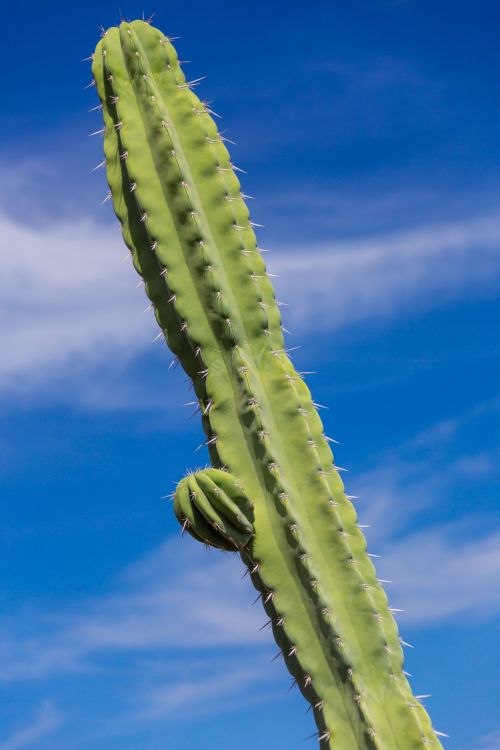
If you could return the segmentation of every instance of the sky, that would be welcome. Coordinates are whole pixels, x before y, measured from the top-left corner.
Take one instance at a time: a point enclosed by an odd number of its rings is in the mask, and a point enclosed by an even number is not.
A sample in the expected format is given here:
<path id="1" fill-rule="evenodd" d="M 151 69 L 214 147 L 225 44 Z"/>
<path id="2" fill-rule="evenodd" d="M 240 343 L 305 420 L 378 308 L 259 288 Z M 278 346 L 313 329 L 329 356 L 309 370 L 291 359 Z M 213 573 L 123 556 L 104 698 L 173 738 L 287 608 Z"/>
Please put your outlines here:
<path id="1" fill-rule="evenodd" d="M 222 115 L 221 126 L 238 145 L 230 148 L 246 192 L 256 197 L 250 206 L 277 285 L 297 369 L 316 372 L 307 379 L 316 400 L 330 408 L 322 413 L 327 433 L 340 440 L 335 461 L 347 468 L 346 489 L 360 497 L 358 511 L 387 587 L 404 638 L 411 643 L 406 662 L 416 694 L 432 694 L 425 702 L 448 750 L 500 750 L 499 685 L 500 562 L 499 481 L 500 160 L 499 5 L 481 0 L 381 0 L 361 1 L 160 3 L 153 7 L 90 1 L 84 4 L 18 2 L 10 7 L 2 39 L 4 105 L 0 114 L 1 357 L 0 362 L 0 556 L 3 572 L 0 593 L 0 750 L 136 750 L 208 748 L 248 750 L 258 745 L 279 750 L 314 746 L 312 717 L 291 683 L 267 629 L 240 560 L 182 538 L 167 496 L 187 469 L 204 464 L 201 426 L 184 404 L 192 399 L 183 372 L 169 367 L 171 354 L 155 337 L 158 333 L 109 206 L 103 170 L 91 171 L 102 159 L 102 141 L 87 135 L 100 127 L 88 61 L 102 27 L 156 12 L 154 23 L 173 37 L 189 78 L 207 75 L 197 91 Z"/>

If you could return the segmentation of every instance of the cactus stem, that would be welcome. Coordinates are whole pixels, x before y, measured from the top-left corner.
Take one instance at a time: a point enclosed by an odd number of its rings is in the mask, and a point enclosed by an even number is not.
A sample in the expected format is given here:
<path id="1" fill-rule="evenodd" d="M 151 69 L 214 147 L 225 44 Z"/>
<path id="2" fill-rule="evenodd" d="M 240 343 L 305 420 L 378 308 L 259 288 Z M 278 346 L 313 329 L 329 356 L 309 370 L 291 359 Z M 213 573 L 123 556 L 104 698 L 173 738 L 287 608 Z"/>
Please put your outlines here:
<path id="1" fill-rule="evenodd" d="M 253 231 L 258 225 L 250 220 L 235 168 L 215 127 L 210 100 L 200 101 L 192 89 L 200 80 L 186 81 L 169 40 L 155 29 L 137 21 L 108 32 L 92 62 L 105 117 L 105 146 L 109 184 L 134 266 L 143 277 L 158 322 L 175 356 L 170 366 L 180 361 L 189 375 L 203 421 L 208 449 L 215 468 L 190 474 L 178 484 L 173 507 L 184 531 L 206 544 L 228 550 L 239 550 L 270 619 L 260 629 L 270 626 L 295 682 L 314 706 L 319 742 L 346 750 L 419 750 L 422 736 L 437 746 L 425 710 L 406 707 L 411 692 L 401 670 L 402 656 L 397 627 L 375 573 L 353 508 L 345 494 L 339 474 L 344 469 L 335 465 L 315 405 L 302 378 L 309 373 L 297 373 L 287 356 L 297 347 L 285 348 L 280 312 Z"/>

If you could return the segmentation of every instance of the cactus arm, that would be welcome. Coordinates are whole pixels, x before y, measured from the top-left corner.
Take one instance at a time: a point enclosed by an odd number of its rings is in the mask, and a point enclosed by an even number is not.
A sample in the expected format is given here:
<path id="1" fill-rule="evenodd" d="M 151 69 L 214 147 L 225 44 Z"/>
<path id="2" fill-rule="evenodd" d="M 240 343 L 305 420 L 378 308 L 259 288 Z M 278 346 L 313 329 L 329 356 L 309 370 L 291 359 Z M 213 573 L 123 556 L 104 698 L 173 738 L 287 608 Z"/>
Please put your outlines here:
<path id="1" fill-rule="evenodd" d="M 194 538 L 221 549 L 232 551 L 243 548 L 253 536 L 252 506 L 235 477 L 226 472 L 216 469 L 207 469 L 186 475 L 179 483 L 174 494 L 174 511 L 180 523 Z"/>
<path id="2" fill-rule="evenodd" d="M 123 235 L 169 345 L 194 383 L 213 467 L 227 469 L 248 494 L 233 497 L 225 488 L 229 478 L 203 473 L 184 479 L 176 495 L 175 512 L 196 538 L 226 548 L 238 547 L 271 620 L 273 632 L 289 669 L 314 710 L 320 747 L 341 750 L 419 750 L 424 747 L 441 748 L 426 712 L 413 695 L 402 670 L 403 660 L 397 627 L 371 561 L 353 507 L 347 497 L 308 387 L 296 372 L 285 351 L 279 311 L 234 169 L 207 105 L 200 102 L 184 78 L 174 49 L 163 33 L 138 21 L 108 30 L 96 49 L 92 68 L 104 111 L 107 173 L 115 211 L 122 224 Z M 247 497 L 252 499 L 252 514 L 250 522 Z"/>

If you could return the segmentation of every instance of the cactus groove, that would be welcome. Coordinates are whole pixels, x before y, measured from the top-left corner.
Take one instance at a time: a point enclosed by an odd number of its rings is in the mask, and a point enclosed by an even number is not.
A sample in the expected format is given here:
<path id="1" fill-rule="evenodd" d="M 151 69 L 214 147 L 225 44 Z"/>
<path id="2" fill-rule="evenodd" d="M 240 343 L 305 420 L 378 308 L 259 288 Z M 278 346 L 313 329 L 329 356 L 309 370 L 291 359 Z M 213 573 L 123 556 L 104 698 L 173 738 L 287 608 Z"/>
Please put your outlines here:
<path id="1" fill-rule="evenodd" d="M 166 341 L 193 382 L 213 467 L 181 480 L 175 498 L 176 515 L 193 536 L 221 548 L 238 550 L 261 597 L 286 665 L 313 709 L 320 749 L 342 750 L 417 750 L 441 747 L 426 711 L 413 695 L 403 670 L 403 656 L 398 630 L 370 558 L 353 506 L 347 497 L 308 387 L 293 367 L 285 348 L 279 308 L 256 239 L 234 166 L 214 122 L 209 104 L 199 100 L 182 71 L 174 48 L 165 34 L 141 20 L 110 28 L 96 47 L 92 68 L 104 115 L 104 149 L 111 197 L 136 269 L 141 276 Z"/>

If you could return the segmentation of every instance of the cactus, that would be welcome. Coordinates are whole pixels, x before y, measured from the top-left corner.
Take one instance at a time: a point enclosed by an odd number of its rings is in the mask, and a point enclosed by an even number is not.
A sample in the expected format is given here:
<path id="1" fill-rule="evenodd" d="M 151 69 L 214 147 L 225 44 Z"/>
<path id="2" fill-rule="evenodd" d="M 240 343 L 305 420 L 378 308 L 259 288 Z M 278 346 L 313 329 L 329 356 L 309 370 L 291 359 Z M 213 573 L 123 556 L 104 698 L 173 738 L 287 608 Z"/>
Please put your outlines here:
<path id="1" fill-rule="evenodd" d="M 213 467 L 182 478 L 175 495 L 174 509 L 184 528 L 199 540 L 216 547 L 238 551 L 261 598 L 275 638 L 289 671 L 313 709 L 319 745 L 323 750 L 414 750 L 441 745 L 424 708 L 412 692 L 403 669 L 402 642 L 384 591 L 377 576 L 350 497 L 346 495 L 310 391 L 290 361 L 284 341 L 279 306 L 256 239 L 245 201 L 222 135 L 218 133 L 209 104 L 199 100 L 193 90 L 196 81 L 186 82 L 170 39 L 144 21 L 135 21 L 108 29 L 97 46 L 91 65 L 104 116 L 104 148 L 110 194 L 136 269 L 142 277 L 158 323 L 169 346 L 193 382 Z"/>

